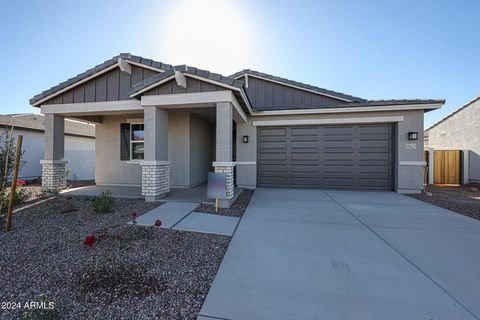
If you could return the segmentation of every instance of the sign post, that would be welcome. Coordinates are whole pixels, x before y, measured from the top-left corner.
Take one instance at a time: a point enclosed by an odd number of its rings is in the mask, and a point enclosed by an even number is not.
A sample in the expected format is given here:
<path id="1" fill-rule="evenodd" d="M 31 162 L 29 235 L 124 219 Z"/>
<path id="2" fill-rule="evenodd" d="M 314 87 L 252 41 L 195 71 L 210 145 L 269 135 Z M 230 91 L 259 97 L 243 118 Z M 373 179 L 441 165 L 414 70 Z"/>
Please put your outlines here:
<path id="1" fill-rule="evenodd" d="M 7 214 L 6 225 L 6 231 L 9 232 L 11 228 L 13 211 L 14 199 L 14 197 L 16 189 L 16 185 L 21 154 L 21 149 L 22 145 L 23 137 L 24 136 L 20 135 L 18 137 L 16 149 L 16 156 L 14 164 L 13 176 L 11 185 L 11 189 L 9 197 L 9 201 Z"/>
<path id="2" fill-rule="evenodd" d="M 215 212 L 218 212 L 218 199 L 226 199 L 226 175 L 223 173 L 208 172 L 207 196 L 208 198 L 215 199 Z"/>

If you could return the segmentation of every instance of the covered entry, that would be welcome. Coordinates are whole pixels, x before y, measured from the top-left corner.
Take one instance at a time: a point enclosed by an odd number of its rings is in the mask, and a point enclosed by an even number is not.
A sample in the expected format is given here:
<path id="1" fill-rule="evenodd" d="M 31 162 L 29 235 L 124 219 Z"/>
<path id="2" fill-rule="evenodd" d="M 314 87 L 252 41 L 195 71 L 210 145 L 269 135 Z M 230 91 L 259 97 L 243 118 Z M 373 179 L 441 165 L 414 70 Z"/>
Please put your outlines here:
<path id="1" fill-rule="evenodd" d="M 258 141 L 257 180 L 259 186 L 318 187 L 393 190 L 393 164 L 394 160 L 393 149 L 393 124 L 374 124 L 311 126 L 258 127 Z"/>

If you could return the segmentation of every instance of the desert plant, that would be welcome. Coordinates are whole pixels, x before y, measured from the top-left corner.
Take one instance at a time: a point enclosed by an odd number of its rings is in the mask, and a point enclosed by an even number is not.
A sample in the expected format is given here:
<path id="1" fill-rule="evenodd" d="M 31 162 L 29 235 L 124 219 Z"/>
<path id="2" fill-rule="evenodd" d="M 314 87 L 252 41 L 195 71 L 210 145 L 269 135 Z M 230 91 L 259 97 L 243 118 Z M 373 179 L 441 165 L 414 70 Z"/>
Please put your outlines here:
<path id="1" fill-rule="evenodd" d="M 7 181 L 12 173 L 14 165 L 16 152 L 15 149 L 15 140 L 13 137 L 13 129 L 4 128 L 0 130 L 0 199 L 3 200 L 7 192 L 6 189 Z M 0 211 L 4 212 L 4 203 L 2 200 L 0 203 Z M 25 161 L 19 161 L 19 170 L 25 163 Z M 24 153 L 21 151 L 20 156 Z"/>
<path id="2" fill-rule="evenodd" d="M 9 131 L 8 129 L 0 129 L 0 184 L 5 185 L 7 181 L 12 173 L 15 159 L 16 147 L 15 138 L 12 138 L 13 130 Z M 19 163 L 19 171 L 26 162 L 22 160 Z M 22 156 L 24 152 L 22 150 L 21 155 Z"/>
<path id="3" fill-rule="evenodd" d="M 14 206 L 21 203 L 28 197 L 27 194 L 23 188 L 17 187 L 13 199 Z M 5 192 L 4 193 L 1 198 L 2 203 L 1 208 L 2 208 L 2 212 L 6 212 L 8 207 L 9 199 L 9 193 Z"/>
<path id="4" fill-rule="evenodd" d="M 105 192 L 102 192 L 100 196 L 95 198 L 92 203 L 93 207 L 95 213 L 100 214 L 109 213 L 112 211 L 113 205 L 113 200 L 111 196 L 111 192 L 109 190 Z"/>
<path id="5" fill-rule="evenodd" d="M 70 175 L 71 171 L 71 168 L 67 167 L 65 171 L 65 177 L 68 179 Z"/>
<path id="6" fill-rule="evenodd" d="M 42 198 L 46 198 L 58 195 L 59 191 L 55 189 L 43 188 L 41 190 L 41 196 Z"/>

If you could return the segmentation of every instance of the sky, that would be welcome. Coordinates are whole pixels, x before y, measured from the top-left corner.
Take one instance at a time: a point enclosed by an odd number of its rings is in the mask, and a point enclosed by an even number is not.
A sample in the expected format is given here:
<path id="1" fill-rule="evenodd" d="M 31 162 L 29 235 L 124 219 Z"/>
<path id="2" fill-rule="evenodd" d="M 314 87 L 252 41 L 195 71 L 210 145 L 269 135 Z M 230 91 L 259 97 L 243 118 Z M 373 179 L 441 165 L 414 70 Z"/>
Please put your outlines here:
<path id="1" fill-rule="evenodd" d="M 65 1 L 1 1 L 0 27 L 2 74 L 0 78 L 0 113 L 39 112 L 27 102 L 33 96 L 122 52 L 127 52 L 171 64 L 185 64 L 228 75 L 245 68 L 256 70 L 367 99 L 435 98 L 447 100 L 443 108 L 425 114 L 425 123 L 427 127 L 480 94 L 480 24 L 478 18 L 480 1 L 406 0 L 351 1 L 213 0 L 119 1 L 99 0 Z"/>

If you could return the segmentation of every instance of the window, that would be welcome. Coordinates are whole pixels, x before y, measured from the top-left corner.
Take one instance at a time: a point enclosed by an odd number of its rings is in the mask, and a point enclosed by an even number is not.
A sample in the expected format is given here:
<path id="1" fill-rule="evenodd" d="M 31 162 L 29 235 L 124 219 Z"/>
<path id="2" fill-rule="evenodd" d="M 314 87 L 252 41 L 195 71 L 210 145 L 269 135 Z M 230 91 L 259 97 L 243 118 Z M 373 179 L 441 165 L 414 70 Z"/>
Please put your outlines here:
<path id="1" fill-rule="evenodd" d="M 144 124 L 131 124 L 130 131 L 131 132 L 130 147 L 131 152 L 130 157 L 131 160 L 143 160 L 144 158 Z"/>

